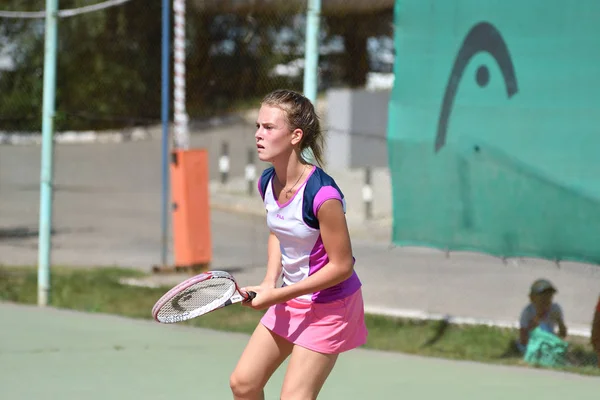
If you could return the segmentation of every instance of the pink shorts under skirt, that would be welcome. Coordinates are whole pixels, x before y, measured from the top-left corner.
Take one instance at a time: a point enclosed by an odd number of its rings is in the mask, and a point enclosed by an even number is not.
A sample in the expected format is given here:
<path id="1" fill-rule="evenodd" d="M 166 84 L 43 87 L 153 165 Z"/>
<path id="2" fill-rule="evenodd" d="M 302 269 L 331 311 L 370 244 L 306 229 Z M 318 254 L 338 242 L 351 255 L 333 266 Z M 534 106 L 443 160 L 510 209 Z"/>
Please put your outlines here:
<path id="1" fill-rule="evenodd" d="M 364 318 L 364 308 L 361 288 L 346 298 L 327 303 L 317 303 L 296 299 L 270 307 L 262 318 L 261 323 L 271 331 L 295 344 L 320 353 L 333 354 L 341 353 L 363 345 L 367 338 L 367 330 Z"/>

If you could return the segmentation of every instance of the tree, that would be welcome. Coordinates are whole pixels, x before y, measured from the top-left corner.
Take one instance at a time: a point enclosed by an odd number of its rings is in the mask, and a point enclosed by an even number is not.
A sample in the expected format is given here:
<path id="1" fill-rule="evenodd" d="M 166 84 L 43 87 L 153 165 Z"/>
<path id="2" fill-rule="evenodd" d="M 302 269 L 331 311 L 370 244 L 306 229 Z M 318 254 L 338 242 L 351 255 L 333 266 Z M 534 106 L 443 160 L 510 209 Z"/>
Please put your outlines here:
<path id="1" fill-rule="evenodd" d="M 192 0 L 192 3 L 198 11 L 214 13 L 229 13 L 246 14 L 250 12 L 258 14 L 272 12 L 288 11 L 303 12 L 306 8 L 307 4 L 307 0 Z M 393 9 L 396 0 L 322 0 L 321 4 L 322 14 L 326 16 L 343 14 L 345 15 L 371 13 Z"/>
<path id="2" fill-rule="evenodd" d="M 43 88 L 43 37 L 44 25 L 40 20 L 21 19 L 4 19 L 0 25 L 0 44 L 4 50 L 5 56 L 11 59 L 14 69 L 0 71 L 0 122 L 0 130 L 24 130 L 40 125 Z M 2 10 L 37 11 L 39 10 L 32 8 L 31 2 L 24 0 L 11 0 L 7 5 L 3 6 Z"/>
<path id="3" fill-rule="evenodd" d="M 301 78 L 296 80 L 287 80 L 281 77 L 271 76 L 270 72 L 276 64 L 290 61 L 298 56 L 293 43 L 287 51 L 275 50 L 284 30 L 289 30 L 294 14 L 269 13 L 242 15 L 229 13 L 224 14 L 201 13 L 191 10 L 188 27 L 189 39 L 187 66 L 187 91 L 188 111 L 191 116 L 201 117 L 230 111 L 249 100 L 261 97 L 268 91 L 280 86 L 301 89 Z M 293 37 L 293 33 L 287 33 Z"/>
<path id="4" fill-rule="evenodd" d="M 161 24 L 160 2 L 147 2 L 142 8 L 139 1 L 133 1 L 120 6 L 59 20 L 58 40 L 56 108 L 57 112 L 55 124 L 57 130 L 70 129 L 98 129 L 128 126 L 159 119 L 160 112 Z M 42 83 L 44 36 L 44 20 L 27 21 L 12 20 L 2 24 L 4 36 L 13 43 L 18 50 L 13 53 L 16 69 L 0 74 L 0 89 L 3 95 L 0 101 L 0 119 L 3 125 L 2 129 L 41 130 Z M 74 8 L 90 4 L 84 0 L 61 0 L 61 9 Z M 24 0 L 12 0 L 10 9 L 23 11 L 27 10 Z"/>
<path id="5" fill-rule="evenodd" d="M 120 6 L 59 20 L 56 101 L 57 112 L 55 125 L 57 130 L 109 129 L 160 122 L 161 80 L 161 1 L 133 0 Z M 187 109 L 192 119 L 234 111 L 241 104 L 256 100 L 277 86 L 302 90 L 302 74 L 287 77 L 272 74 L 275 65 L 301 61 L 304 55 L 304 19 L 306 8 L 306 0 L 189 0 L 186 25 L 187 50 L 186 65 Z M 15 65 L 13 70 L 0 72 L 0 130 L 19 130 L 40 131 L 43 90 L 44 19 L 36 20 L 2 20 L 0 27 L 0 43 L 8 46 Z M 322 39 L 324 44 L 332 39 L 343 38 L 345 51 L 325 56 L 321 60 L 323 77 L 330 83 L 355 87 L 363 85 L 369 68 L 366 43 L 368 37 L 390 33 L 393 0 L 323 0 Z M 6 0 L 2 10 L 38 11 L 30 0 Z M 89 5 L 89 0 L 60 0 L 61 10 Z"/>
<path id="6" fill-rule="evenodd" d="M 147 2 L 143 8 L 138 1 L 132 1 L 121 6 L 62 20 L 59 50 L 59 68 L 57 78 L 57 108 L 61 114 L 60 122 L 71 129 L 88 126 L 115 127 L 126 125 L 133 125 L 159 119 L 160 111 L 161 39 L 160 2 Z"/>
<path id="7" fill-rule="evenodd" d="M 374 13 L 364 14 L 351 14 L 330 16 L 326 19 L 327 24 L 328 35 L 338 35 L 343 38 L 345 51 L 336 58 L 335 62 L 338 64 L 341 71 L 341 81 L 350 87 L 360 87 L 365 86 L 367 75 L 370 69 L 367 47 L 367 41 L 369 37 L 384 36 L 389 36 L 392 34 L 393 16 L 392 10 L 385 10 Z"/>
<path id="8" fill-rule="evenodd" d="M 364 85 L 369 68 L 369 62 L 367 50 L 367 41 L 369 37 L 380 35 L 391 35 L 395 0 L 322 0 L 321 11 L 323 22 L 322 26 L 327 33 L 325 40 L 334 36 L 339 36 L 343 38 L 345 50 L 342 54 L 326 56 L 329 67 L 327 73 L 328 79 L 334 84 L 342 83 L 351 87 L 359 87 Z M 306 14 L 307 0 L 193 0 L 192 3 L 198 12 L 205 13 L 261 16 L 275 13 Z"/>

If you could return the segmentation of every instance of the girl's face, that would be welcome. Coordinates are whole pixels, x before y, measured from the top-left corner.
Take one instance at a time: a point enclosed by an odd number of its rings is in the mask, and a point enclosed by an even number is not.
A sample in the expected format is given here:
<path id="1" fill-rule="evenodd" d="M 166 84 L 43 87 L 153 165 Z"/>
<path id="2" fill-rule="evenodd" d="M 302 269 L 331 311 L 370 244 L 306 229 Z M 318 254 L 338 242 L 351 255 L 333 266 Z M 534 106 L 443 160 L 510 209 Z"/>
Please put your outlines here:
<path id="1" fill-rule="evenodd" d="M 256 125 L 257 129 L 255 134 L 258 156 L 261 161 L 266 162 L 271 162 L 282 155 L 289 156 L 301 139 L 301 135 L 302 131 L 298 129 L 291 131 L 287 124 L 285 112 L 281 108 L 263 105 L 259 111 Z"/>

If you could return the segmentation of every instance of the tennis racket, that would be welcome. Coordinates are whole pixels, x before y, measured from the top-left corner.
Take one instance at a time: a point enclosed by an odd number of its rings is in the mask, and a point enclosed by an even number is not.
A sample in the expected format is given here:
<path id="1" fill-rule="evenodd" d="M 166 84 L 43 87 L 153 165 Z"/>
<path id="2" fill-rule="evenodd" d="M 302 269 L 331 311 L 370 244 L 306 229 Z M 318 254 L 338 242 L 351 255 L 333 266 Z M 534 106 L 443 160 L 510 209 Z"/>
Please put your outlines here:
<path id="1" fill-rule="evenodd" d="M 226 306 L 243 301 L 250 301 L 256 296 L 256 292 L 247 292 L 240 290 L 233 276 L 225 271 L 209 271 L 190 278 L 182 282 L 167 292 L 157 301 L 152 310 L 153 318 L 158 322 L 167 324 L 180 322 L 195 318 Z"/>

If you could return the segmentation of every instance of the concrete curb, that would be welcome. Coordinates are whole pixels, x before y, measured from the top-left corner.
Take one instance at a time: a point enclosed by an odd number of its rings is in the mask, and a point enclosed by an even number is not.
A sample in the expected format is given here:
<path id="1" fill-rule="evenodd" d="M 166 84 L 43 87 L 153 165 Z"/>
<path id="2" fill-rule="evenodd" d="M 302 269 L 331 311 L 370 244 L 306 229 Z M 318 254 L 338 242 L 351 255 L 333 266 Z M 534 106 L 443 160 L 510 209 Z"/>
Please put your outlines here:
<path id="1" fill-rule="evenodd" d="M 134 129 L 119 131 L 74 131 L 58 132 L 54 134 L 54 143 L 63 144 L 119 143 L 130 142 L 153 139 L 156 133 L 154 128 L 134 128 Z M 11 133 L 5 132 L 0 132 L 0 145 L 40 145 L 42 140 L 41 134 L 34 132 L 15 132 Z"/>
<path id="2" fill-rule="evenodd" d="M 54 142 L 60 144 L 88 144 L 121 143 L 159 139 L 162 135 L 162 124 L 155 124 L 155 125 L 117 130 L 95 131 L 73 131 L 55 132 L 54 137 Z M 0 145 L 40 145 L 42 140 L 41 132 L 0 132 Z M 244 116 L 233 114 L 224 116 L 208 118 L 203 120 L 191 121 L 189 128 L 191 132 L 219 127 L 232 124 L 238 123 L 245 120 Z M 171 124 L 168 129 L 173 129 Z"/>
<path id="3" fill-rule="evenodd" d="M 519 329 L 519 321 L 508 321 L 456 316 L 437 314 L 432 314 L 419 310 L 397 309 L 382 307 L 373 307 L 365 306 L 365 313 L 393 317 L 412 319 L 445 321 L 451 324 L 458 325 L 472 325 L 505 328 Z M 569 336 L 575 336 L 589 338 L 591 337 L 591 326 L 577 325 L 567 323 Z"/>
<path id="4" fill-rule="evenodd" d="M 430 314 L 424 311 L 419 310 L 397 309 L 365 305 L 365 313 L 367 314 L 390 317 L 414 320 L 433 321 L 445 321 L 453 325 L 485 326 L 492 327 L 514 329 L 518 329 L 519 325 L 518 321 L 507 321 L 456 316 L 437 314 Z M 120 284 L 132 286 L 155 288 L 162 287 L 159 282 L 133 278 L 125 278 L 120 280 Z M 575 325 L 569 324 L 569 336 L 575 336 L 579 337 L 590 338 L 591 334 L 591 326 Z"/>

